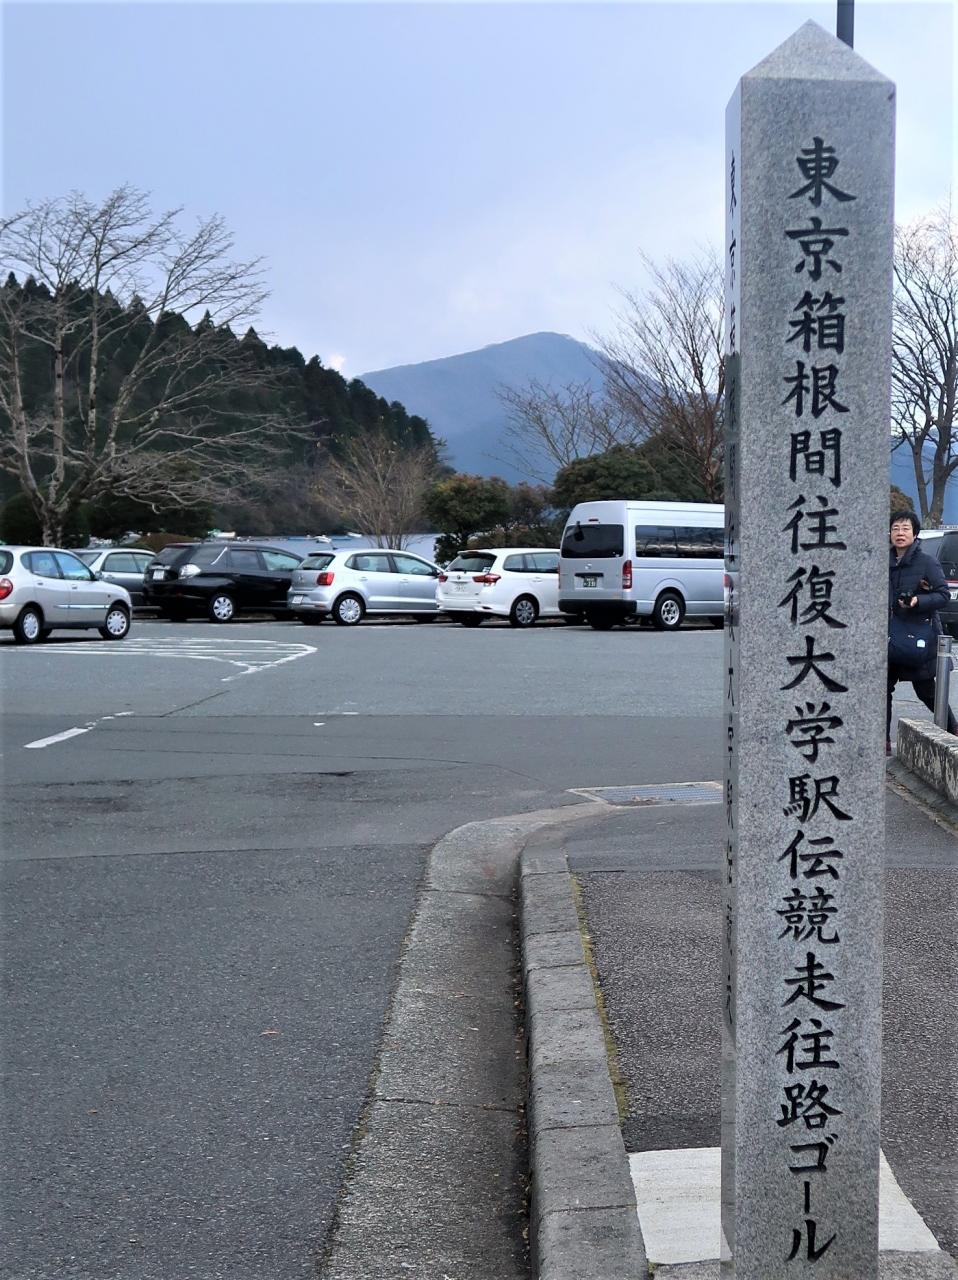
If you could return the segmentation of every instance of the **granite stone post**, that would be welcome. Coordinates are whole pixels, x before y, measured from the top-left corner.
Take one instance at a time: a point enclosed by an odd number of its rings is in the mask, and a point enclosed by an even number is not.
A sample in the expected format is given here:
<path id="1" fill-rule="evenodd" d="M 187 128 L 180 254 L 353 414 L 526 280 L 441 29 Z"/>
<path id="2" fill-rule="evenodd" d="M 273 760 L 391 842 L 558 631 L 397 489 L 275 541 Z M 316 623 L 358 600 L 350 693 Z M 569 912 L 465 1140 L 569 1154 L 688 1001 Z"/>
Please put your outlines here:
<path id="1" fill-rule="evenodd" d="M 723 964 L 722 1275 L 740 1280 L 873 1280 L 877 1277 L 884 820 L 884 734 L 890 366 L 893 244 L 894 85 L 844 44 L 810 21 L 741 80 L 727 110 L 726 206 L 726 546 L 724 951 Z"/>

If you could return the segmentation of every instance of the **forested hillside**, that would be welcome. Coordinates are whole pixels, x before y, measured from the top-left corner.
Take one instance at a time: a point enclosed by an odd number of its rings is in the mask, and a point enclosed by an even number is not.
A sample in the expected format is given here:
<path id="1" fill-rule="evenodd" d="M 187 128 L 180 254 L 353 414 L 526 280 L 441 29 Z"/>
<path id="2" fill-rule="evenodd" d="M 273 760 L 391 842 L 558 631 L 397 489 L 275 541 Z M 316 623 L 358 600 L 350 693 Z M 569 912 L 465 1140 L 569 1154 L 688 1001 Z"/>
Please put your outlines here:
<path id="1" fill-rule="evenodd" d="M 122 307 L 111 293 L 76 289 L 59 299 L 29 277 L 21 284 L 11 272 L 0 290 L 0 349 L 17 354 L 16 383 L 27 431 L 15 424 L 14 378 L 6 374 L 0 394 L 0 498 L 28 524 L 34 519 L 26 493 L 31 475 L 41 488 L 55 471 L 58 416 L 65 439 L 63 488 L 79 479 L 66 526 L 107 537 L 130 529 L 196 532 L 209 526 L 271 532 L 314 530 L 331 522 L 313 493 L 321 457 L 371 433 L 390 438 L 401 449 L 437 448 L 426 421 L 377 395 L 357 379 L 350 381 L 293 347 L 268 346 L 251 327 L 241 337 L 206 316 L 192 327 L 180 313 L 165 312 L 155 321 L 136 298 Z M 185 479 L 203 483 L 203 500 L 182 501 Z M 103 471 L 90 487 L 82 475 L 94 464 Z M 155 359 L 155 370 L 136 373 L 136 363 Z M 96 333 L 95 379 L 89 376 Z"/>

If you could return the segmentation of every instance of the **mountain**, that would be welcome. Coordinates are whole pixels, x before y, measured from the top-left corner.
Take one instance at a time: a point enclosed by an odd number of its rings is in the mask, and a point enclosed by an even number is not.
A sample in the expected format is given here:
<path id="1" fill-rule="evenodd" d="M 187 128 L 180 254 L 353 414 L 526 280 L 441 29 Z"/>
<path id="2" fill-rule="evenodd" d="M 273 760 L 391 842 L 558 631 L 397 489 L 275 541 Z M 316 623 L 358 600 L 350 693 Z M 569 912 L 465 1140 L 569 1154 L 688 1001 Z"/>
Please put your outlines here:
<path id="1" fill-rule="evenodd" d="M 598 353 L 583 343 L 558 333 L 540 332 L 454 356 L 361 374 L 361 382 L 389 403 L 398 401 L 409 412 L 427 420 L 432 433 L 447 440 L 449 460 L 457 470 L 483 475 L 499 475 L 513 483 L 533 478 L 509 456 L 506 413 L 495 392 L 502 385 L 520 388 L 535 380 L 558 388 L 571 382 L 589 382 L 600 388 L 603 381 L 597 367 Z M 890 456 L 890 480 L 918 503 L 913 468 L 907 451 L 901 448 Z M 958 524 L 958 478 L 953 477 L 946 490 L 944 523 Z M 551 476 L 553 468 L 546 466 L 543 473 Z"/>
<path id="2" fill-rule="evenodd" d="M 433 434 L 447 440 L 449 461 L 457 470 L 480 475 L 499 475 L 513 483 L 532 478 L 510 457 L 507 434 L 508 416 L 496 393 L 502 385 L 520 388 L 535 380 L 558 388 L 571 382 L 603 384 L 596 365 L 598 352 L 569 336 L 544 331 L 449 357 L 360 374 L 360 381 L 385 400 L 401 402 L 408 412 L 426 419 Z M 550 478 L 555 466 L 546 467 L 545 472 Z"/>

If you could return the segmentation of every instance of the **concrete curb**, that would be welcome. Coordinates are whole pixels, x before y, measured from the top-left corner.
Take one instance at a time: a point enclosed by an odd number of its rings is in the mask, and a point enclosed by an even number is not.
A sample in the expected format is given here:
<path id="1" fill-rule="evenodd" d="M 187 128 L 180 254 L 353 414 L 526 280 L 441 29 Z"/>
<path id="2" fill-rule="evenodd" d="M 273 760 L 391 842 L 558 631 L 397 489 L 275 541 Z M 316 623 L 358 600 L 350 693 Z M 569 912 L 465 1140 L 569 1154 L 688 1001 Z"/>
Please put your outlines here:
<path id="1" fill-rule="evenodd" d="M 897 751 L 898 761 L 953 805 L 958 805 L 958 739 L 932 723 L 909 719 L 899 719 L 897 734 Z"/>
<path id="2" fill-rule="evenodd" d="M 532 1252 L 538 1280 L 641 1280 L 648 1274 L 635 1197 L 610 1077 L 591 973 L 586 963 L 566 856 L 539 839 L 526 845 L 520 857 L 520 924 L 529 1070 L 529 1134 L 532 1183 Z"/>
<path id="3" fill-rule="evenodd" d="M 608 807 L 597 801 L 470 823 L 449 832 L 431 850 L 410 929 L 404 944 L 377 1063 L 320 1268 L 324 1280 L 396 1280 L 436 1280 L 453 1275 L 462 1280 L 518 1280 L 527 1273 L 521 1235 L 525 1166 L 519 1134 L 523 1125 L 524 1075 L 515 1006 L 515 893 L 519 854 L 527 840 L 542 828 L 606 814 Z"/>

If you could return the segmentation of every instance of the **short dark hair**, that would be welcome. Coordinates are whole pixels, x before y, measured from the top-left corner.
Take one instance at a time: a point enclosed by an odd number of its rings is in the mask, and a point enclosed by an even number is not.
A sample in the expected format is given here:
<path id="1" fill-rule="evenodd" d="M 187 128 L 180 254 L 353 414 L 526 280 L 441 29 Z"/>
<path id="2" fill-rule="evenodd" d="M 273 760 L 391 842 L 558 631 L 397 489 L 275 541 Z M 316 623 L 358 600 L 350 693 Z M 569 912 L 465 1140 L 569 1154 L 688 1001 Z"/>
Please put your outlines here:
<path id="1" fill-rule="evenodd" d="M 889 524 L 889 528 L 897 522 L 906 520 L 910 521 L 914 536 L 917 537 L 921 530 L 921 525 L 920 520 L 916 513 L 909 509 L 900 509 L 891 512 Z"/>

